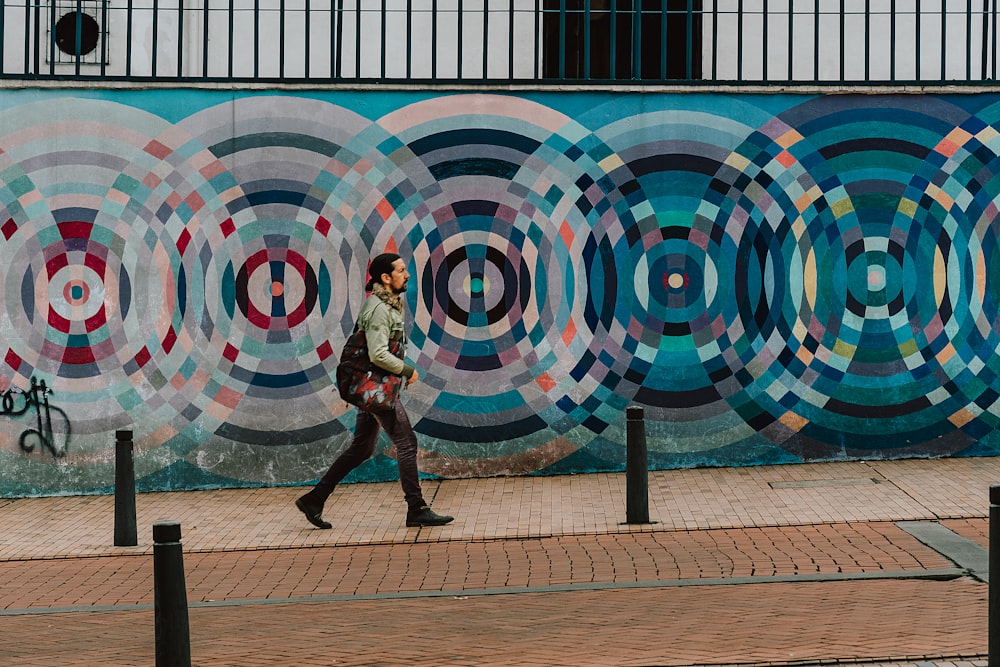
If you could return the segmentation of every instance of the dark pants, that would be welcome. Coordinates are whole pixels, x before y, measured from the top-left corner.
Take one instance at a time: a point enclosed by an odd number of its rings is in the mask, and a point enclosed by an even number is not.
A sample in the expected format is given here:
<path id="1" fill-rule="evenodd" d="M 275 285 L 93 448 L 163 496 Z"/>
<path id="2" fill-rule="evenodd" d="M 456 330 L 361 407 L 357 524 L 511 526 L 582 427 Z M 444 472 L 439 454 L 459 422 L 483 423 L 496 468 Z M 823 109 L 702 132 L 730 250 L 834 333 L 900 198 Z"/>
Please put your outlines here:
<path id="1" fill-rule="evenodd" d="M 417 439 L 401 401 L 397 401 L 393 411 L 373 412 L 358 410 L 354 437 L 350 445 L 336 460 L 314 488 L 308 495 L 321 504 L 332 494 L 336 485 L 353 470 L 373 456 L 380 428 L 385 430 L 396 448 L 400 481 L 408 507 L 412 509 L 425 505 L 419 480 L 417 461 Z"/>

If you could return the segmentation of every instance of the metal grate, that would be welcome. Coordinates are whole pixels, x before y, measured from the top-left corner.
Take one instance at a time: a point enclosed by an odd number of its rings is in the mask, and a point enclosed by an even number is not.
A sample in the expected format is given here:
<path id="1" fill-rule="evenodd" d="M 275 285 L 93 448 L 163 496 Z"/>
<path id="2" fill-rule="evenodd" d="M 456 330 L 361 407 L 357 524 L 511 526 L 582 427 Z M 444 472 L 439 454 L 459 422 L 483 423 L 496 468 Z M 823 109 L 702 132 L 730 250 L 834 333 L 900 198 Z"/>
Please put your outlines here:
<path id="1" fill-rule="evenodd" d="M 78 61 L 83 65 L 97 65 L 106 61 L 104 57 L 107 34 L 105 29 L 107 4 L 104 0 L 53 0 L 47 10 L 48 22 L 46 29 L 46 49 L 47 61 L 59 64 L 74 64 Z"/>

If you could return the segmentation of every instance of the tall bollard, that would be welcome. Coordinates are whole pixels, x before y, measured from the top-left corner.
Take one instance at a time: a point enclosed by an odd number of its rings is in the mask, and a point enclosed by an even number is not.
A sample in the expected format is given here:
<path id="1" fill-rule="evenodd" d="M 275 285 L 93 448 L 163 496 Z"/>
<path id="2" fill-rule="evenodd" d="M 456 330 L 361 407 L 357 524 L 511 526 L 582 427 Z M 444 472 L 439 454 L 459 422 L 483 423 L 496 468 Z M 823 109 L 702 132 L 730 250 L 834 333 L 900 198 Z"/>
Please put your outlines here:
<path id="1" fill-rule="evenodd" d="M 990 489 L 989 546 L 988 566 L 989 570 L 988 599 L 988 667 L 1000 667 L 1000 485 L 992 485 Z"/>
<path id="2" fill-rule="evenodd" d="M 153 524 L 154 559 L 155 667 L 191 667 L 189 624 L 183 561 L 180 523 L 173 521 L 162 521 Z"/>
<path id="3" fill-rule="evenodd" d="M 626 411 L 627 421 L 626 500 L 627 504 L 626 511 L 627 516 L 626 523 L 631 524 L 649 523 L 648 498 L 648 467 L 644 417 L 644 408 L 636 406 L 629 406 Z"/>
<path id="4" fill-rule="evenodd" d="M 116 435 L 115 501 L 114 546 L 137 546 L 137 537 L 135 483 L 133 449 L 133 434 L 131 430 L 117 430 Z"/>

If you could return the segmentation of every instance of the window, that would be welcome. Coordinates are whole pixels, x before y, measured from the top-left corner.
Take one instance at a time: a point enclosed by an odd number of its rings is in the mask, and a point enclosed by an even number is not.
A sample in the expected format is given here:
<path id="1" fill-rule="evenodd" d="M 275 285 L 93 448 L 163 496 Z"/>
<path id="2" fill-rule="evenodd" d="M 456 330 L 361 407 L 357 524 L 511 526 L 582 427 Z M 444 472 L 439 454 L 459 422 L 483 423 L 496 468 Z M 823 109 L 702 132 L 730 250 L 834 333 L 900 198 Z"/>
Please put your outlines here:
<path id="1" fill-rule="evenodd" d="M 597 80 L 680 80 L 701 78 L 702 38 L 701 0 L 544 0 L 543 39 L 543 76 L 547 78 Z"/>

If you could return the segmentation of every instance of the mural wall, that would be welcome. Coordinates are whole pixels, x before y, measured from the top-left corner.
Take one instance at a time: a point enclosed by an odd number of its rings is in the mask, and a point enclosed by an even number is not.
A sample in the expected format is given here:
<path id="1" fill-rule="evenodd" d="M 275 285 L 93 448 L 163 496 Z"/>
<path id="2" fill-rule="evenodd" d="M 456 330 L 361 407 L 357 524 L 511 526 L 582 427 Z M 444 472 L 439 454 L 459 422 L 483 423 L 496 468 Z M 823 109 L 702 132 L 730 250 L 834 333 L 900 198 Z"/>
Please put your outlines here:
<path id="1" fill-rule="evenodd" d="M 444 477 L 619 470 L 625 465 L 625 407 L 645 406 L 651 467 L 732 466 L 836 459 L 997 454 L 1000 413 L 1000 221 L 1000 96 L 621 95 L 594 93 L 499 95 L 340 91 L 293 95 L 184 90 L 100 91 L 6 91 L 0 101 L 0 495 L 108 492 L 113 485 L 115 430 L 133 430 L 139 490 L 306 483 L 319 475 L 349 439 L 354 417 L 331 383 L 339 351 L 361 306 L 368 256 L 389 248 L 408 258 L 411 355 L 422 377 L 404 398 L 421 434 L 421 470 Z M 384 440 L 382 453 L 350 479 L 393 479 L 392 451 Z"/>

